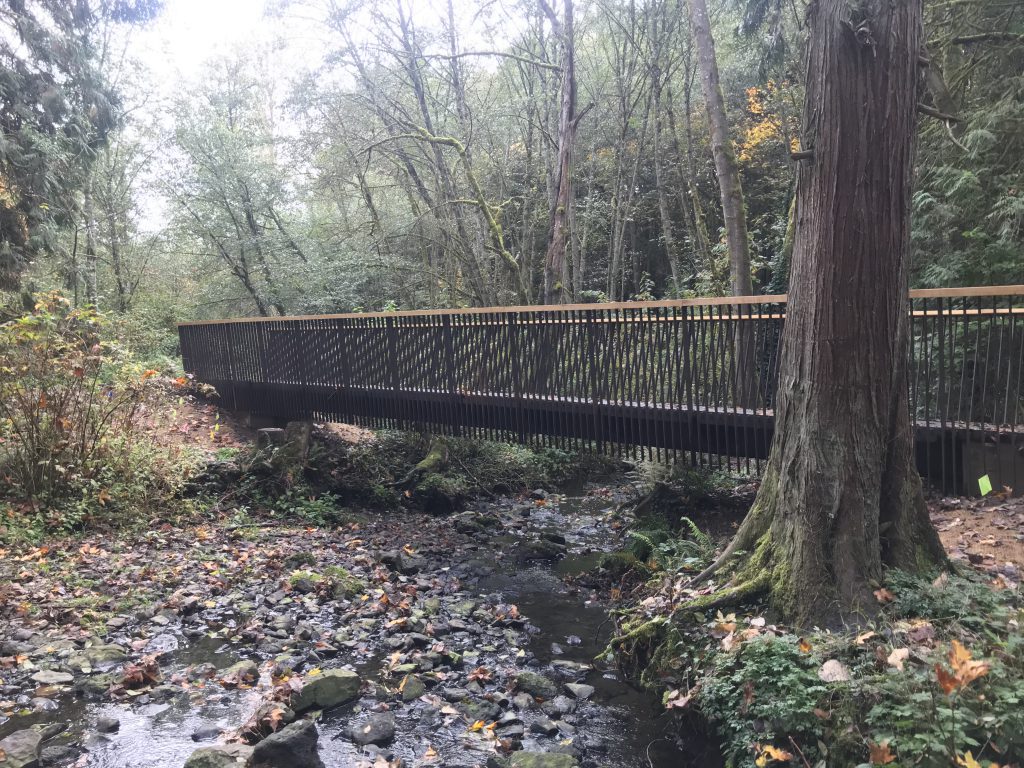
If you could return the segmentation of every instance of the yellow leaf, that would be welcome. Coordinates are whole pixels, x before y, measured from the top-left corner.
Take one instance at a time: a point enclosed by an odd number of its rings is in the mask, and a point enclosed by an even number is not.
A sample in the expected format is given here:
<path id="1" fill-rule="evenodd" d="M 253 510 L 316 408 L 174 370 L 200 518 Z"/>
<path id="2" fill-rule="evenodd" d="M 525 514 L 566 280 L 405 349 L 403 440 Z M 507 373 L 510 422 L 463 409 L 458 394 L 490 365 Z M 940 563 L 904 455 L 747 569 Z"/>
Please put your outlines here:
<path id="1" fill-rule="evenodd" d="M 982 768 L 980 764 L 973 756 L 971 751 L 967 751 L 963 757 L 958 756 L 956 761 L 958 766 L 962 766 L 964 768 Z M 999 766 L 994 764 L 989 767 L 992 768 L 999 768 Z"/>
<path id="2" fill-rule="evenodd" d="M 309 670 L 307 674 L 308 677 L 314 677 L 322 674 L 322 670 L 319 668 L 314 668 Z"/>
<path id="3" fill-rule="evenodd" d="M 755 761 L 755 765 L 759 768 L 763 768 L 770 762 L 786 762 L 792 759 L 793 755 L 785 750 L 769 744 L 767 745 L 756 745 L 760 753 Z"/>
<path id="4" fill-rule="evenodd" d="M 485 724 L 483 720 L 477 720 L 469 726 L 468 730 L 471 732 L 476 732 L 480 731 L 484 728 Z"/>

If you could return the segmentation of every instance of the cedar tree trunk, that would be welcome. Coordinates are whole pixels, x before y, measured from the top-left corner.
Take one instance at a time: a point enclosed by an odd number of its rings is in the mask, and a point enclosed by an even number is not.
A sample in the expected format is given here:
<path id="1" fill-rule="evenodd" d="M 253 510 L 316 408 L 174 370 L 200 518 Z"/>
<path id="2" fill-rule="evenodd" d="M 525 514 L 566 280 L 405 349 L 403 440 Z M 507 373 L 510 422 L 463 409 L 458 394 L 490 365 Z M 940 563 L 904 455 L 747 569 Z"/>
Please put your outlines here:
<path id="1" fill-rule="evenodd" d="M 763 483 L 751 511 L 724 554 L 699 579 L 722 569 L 734 572 L 733 585 L 719 592 L 718 602 L 764 590 L 781 616 L 799 625 L 855 621 L 878 610 L 871 583 L 881 578 L 884 565 L 922 572 L 945 562 L 944 552 L 926 513 L 920 481 L 914 466 L 907 386 L 909 225 L 916 108 L 921 80 L 922 0 L 821 0 L 810 9 L 803 147 L 814 155 L 799 166 L 797 216 L 787 319 L 782 340 L 775 435 Z"/>

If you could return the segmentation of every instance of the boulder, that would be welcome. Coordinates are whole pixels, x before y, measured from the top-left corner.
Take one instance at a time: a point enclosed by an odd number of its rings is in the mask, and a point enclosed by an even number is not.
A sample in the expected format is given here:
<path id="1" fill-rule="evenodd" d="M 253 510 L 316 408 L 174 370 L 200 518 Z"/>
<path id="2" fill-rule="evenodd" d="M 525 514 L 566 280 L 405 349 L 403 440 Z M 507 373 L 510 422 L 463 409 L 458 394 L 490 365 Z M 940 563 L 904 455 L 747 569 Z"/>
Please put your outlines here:
<path id="1" fill-rule="evenodd" d="M 356 699 L 361 685 L 361 679 L 357 673 L 344 669 L 330 669 L 315 677 L 308 678 L 300 692 L 294 695 L 291 708 L 298 714 L 314 709 L 328 709 Z"/>
<path id="2" fill-rule="evenodd" d="M 536 673 L 524 671 L 519 673 L 515 679 L 516 687 L 520 690 L 530 694 L 535 697 L 546 699 L 551 699 L 558 695 L 559 689 L 557 685 L 549 679 Z"/>
<path id="3" fill-rule="evenodd" d="M 206 747 L 195 750 L 186 761 L 183 768 L 236 768 L 247 765 L 253 751 L 252 747 L 240 744 L 232 744 L 210 747 Z"/>
<path id="4" fill-rule="evenodd" d="M 318 732 L 314 723 L 308 720 L 300 720 L 289 725 L 260 742 L 253 748 L 251 768 L 324 768 L 318 754 Z"/>
<path id="5" fill-rule="evenodd" d="M 394 739 L 396 729 L 394 713 L 382 713 L 373 715 L 364 722 L 352 725 L 350 733 L 352 740 L 361 746 L 369 744 L 374 744 L 381 746 L 388 744 Z"/>
<path id="6" fill-rule="evenodd" d="M 556 753 L 516 752 L 511 757 L 509 764 L 511 768 L 578 768 L 580 764 L 576 757 L 568 754 Z"/>
<path id="7" fill-rule="evenodd" d="M 0 741 L 0 754 L 5 755 L 5 759 L 3 763 L 3 768 L 38 768 L 40 761 L 42 737 L 40 733 L 30 729 L 16 731 Z"/>
<path id="8" fill-rule="evenodd" d="M 51 670 L 41 670 L 31 675 L 31 680 L 42 685 L 46 685 L 65 684 L 73 681 L 73 674 Z"/>

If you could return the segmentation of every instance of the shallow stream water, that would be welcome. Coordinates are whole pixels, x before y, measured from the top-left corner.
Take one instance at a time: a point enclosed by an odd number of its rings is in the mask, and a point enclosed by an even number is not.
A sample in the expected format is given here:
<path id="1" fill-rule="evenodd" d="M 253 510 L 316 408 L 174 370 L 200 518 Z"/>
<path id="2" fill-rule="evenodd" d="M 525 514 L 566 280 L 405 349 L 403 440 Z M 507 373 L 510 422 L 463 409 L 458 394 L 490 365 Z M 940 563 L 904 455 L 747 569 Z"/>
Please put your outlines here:
<path id="1" fill-rule="evenodd" d="M 674 768 L 687 763 L 669 735 L 670 723 L 657 703 L 628 685 L 612 667 L 593 663 L 605 648 L 612 629 L 605 604 L 587 590 L 567 583 L 565 578 L 591 568 L 601 552 L 615 548 L 615 535 L 603 520 L 611 505 L 605 497 L 555 497 L 497 534 L 462 552 L 458 561 L 441 565 L 441 570 L 457 575 L 462 597 L 492 604 L 515 604 L 526 619 L 527 640 L 519 648 L 507 645 L 509 634 L 494 630 L 473 639 L 464 651 L 467 665 L 479 664 L 494 668 L 517 666 L 560 680 L 570 679 L 593 686 L 596 693 L 565 720 L 570 733 L 561 733 L 557 739 L 531 734 L 527 726 L 522 748 L 548 752 L 561 741 L 579 739 L 584 747 L 582 765 L 615 768 Z M 204 688 L 163 703 L 147 703 L 145 694 L 127 703 L 88 703 L 69 694 L 55 697 L 59 709 L 20 716 L 0 725 L 0 737 L 34 723 L 67 723 L 65 734 L 47 743 L 60 745 L 62 739 L 83 746 L 87 751 L 50 764 L 114 768 L 178 768 L 199 745 L 191 735 L 211 725 L 229 732 L 247 720 L 260 701 L 258 690 L 226 690 L 212 682 Z M 396 707 L 397 737 L 385 752 L 414 767 L 430 747 L 441 757 L 434 765 L 455 766 L 483 765 L 488 756 L 465 750 L 465 724 L 443 723 L 434 706 L 419 701 Z M 367 753 L 346 738 L 349 723 L 361 716 L 360 702 L 325 713 L 320 721 L 320 757 L 328 768 L 351 768 L 367 764 Z M 240 658 L 223 639 L 188 640 L 171 625 L 160 642 L 173 649 L 160 660 L 166 675 L 206 661 L 222 670 Z M 523 542 L 542 533 L 557 533 L 565 537 L 568 554 L 555 562 L 522 559 Z M 373 680 L 391 651 L 384 646 L 355 655 L 336 657 L 330 665 L 347 664 Z M 523 510 L 523 500 L 501 499 L 478 505 L 479 511 L 508 517 L 515 506 Z M 120 730 L 107 735 L 94 731 L 98 717 L 113 717 L 120 721 Z"/>

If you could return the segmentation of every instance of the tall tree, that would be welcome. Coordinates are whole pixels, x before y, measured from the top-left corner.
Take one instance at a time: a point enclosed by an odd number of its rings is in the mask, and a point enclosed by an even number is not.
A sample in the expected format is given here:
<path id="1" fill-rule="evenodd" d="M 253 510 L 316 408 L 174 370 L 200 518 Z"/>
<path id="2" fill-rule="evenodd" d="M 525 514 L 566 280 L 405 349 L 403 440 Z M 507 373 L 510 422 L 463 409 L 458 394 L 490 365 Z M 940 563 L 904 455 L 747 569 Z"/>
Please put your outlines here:
<path id="1" fill-rule="evenodd" d="M 561 303 L 568 287 L 566 254 L 569 246 L 570 226 L 573 205 L 572 164 L 573 147 L 578 123 L 577 108 L 577 89 L 575 69 L 575 33 L 573 0 L 563 0 L 564 8 L 562 20 L 546 0 L 538 0 L 551 23 L 553 31 L 561 46 L 561 70 L 560 101 L 554 191 L 551 207 L 550 226 L 544 269 L 543 304 Z"/>
<path id="2" fill-rule="evenodd" d="M 727 550 L 699 579 L 725 568 L 735 574 L 731 587 L 719 592 L 719 601 L 764 591 L 783 616 L 803 625 L 840 619 L 855 621 L 878 606 L 871 591 L 885 564 L 920 571 L 945 561 L 943 551 L 927 515 L 920 482 L 913 463 L 907 384 L 909 235 L 916 118 L 921 83 L 922 15 L 921 0 L 867 0 L 853 7 L 844 0 L 822 0 L 810 8 L 803 146 L 813 156 L 798 171 L 797 218 L 787 319 L 782 341 L 775 437 L 763 482 L 754 505 Z"/>
<path id="3" fill-rule="evenodd" d="M 744 199 L 738 164 L 730 134 L 724 96 L 722 91 L 713 35 L 706 0 L 688 0 L 691 25 L 701 77 L 701 83 L 709 120 L 712 150 L 719 185 L 730 264 L 730 286 L 733 295 L 748 295 L 752 293 L 749 245 Z"/>
<path id="4" fill-rule="evenodd" d="M 162 0 L 130 0 L 114 3 L 85 0 L 25 0 L 0 5 L 0 129 L 4 141 L 0 158 L 0 289 L 14 289 L 20 285 L 22 273 L 33 258 L 56 251 L 61 230 L 72 227 L 81 209 L 92 207 L 92 196 L 88 186 L 89 171 L 109 133 L 117 126 L 119 94 L 109 81 L 97 42 L 98 31 L 115 25 L 147 22 L 160 11 Z M 95 248 L 86 256 L 90 301 L 95 299 Z M 77 247 L 72 246 L 66 277 L 78 290 Z M 90 223 L 87 228 L 91 246 L 95 244 L 95 227 Z M 85 213 L 86 222 L 92 222 L 92 214 Z M 86 190 L 84 204 L 78 197 Z"/>

